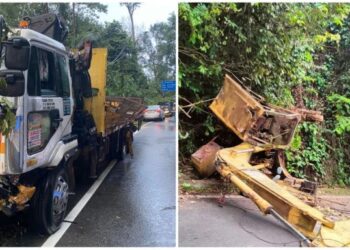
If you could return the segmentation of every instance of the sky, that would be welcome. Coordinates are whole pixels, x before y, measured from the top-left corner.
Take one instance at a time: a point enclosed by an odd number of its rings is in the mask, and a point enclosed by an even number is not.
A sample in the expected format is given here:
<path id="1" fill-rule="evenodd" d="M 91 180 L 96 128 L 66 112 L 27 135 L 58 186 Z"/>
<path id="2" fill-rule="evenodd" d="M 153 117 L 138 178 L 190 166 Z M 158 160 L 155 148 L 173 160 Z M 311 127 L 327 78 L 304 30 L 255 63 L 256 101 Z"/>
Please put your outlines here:
<path id="1" fill-rule="evenodd" d="M 163 1 L 161 2 L 155 1 L 153 2 L 144 2 L 135 10 L 134 15 L 134 20 L 136 28 L 136 32 L 141 29 L 149 30 L 149 28 L 152 24 L 163 21 L 166 22 L 171 12 L 176 12 L 177 5 L 176 1 Z M 130 26 L 130 21 L 128 12 L 126 6 L 120 6 L 120 3 L 116 2 L 109 2 L 105 4 L 108 6 L 108 14 L 100 14 L 100 21 L 103 22 L 107 21 L 111 22 L 115 19 L 128 27 Z"/>

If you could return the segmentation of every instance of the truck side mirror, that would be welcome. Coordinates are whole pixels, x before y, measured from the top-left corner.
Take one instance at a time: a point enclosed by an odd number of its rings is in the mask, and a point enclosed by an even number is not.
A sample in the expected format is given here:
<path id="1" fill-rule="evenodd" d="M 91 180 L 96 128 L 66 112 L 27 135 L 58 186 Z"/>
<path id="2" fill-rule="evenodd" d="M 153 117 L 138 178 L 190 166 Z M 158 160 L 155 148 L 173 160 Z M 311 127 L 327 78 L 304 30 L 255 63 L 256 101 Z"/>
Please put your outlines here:
<path id="1" fill-rule="evenodd" d="M 14 70 L 19 70 L 23 71 L 28 69 L 29 59 L 29 55 L 30 47 L 29 43 L 26 39 L 19 37 L 15 37 L 17 38 L 13 38 L 4 44 L 6 48 L 5 53 L 5 65 L 7 69 Z"/>
<path id="2" fill-rule="evenodd" d="M 0 95 L 3 96 L 9 96 L 13 97 L 22 96 L 24 93 L 24 88 L 25 84 L 24 75 L 22 71 L 14 70 L 1 70 L 0 73 L 0 80 L 4 81 L 3 82 L 1 86 L 0 84 Z"/>

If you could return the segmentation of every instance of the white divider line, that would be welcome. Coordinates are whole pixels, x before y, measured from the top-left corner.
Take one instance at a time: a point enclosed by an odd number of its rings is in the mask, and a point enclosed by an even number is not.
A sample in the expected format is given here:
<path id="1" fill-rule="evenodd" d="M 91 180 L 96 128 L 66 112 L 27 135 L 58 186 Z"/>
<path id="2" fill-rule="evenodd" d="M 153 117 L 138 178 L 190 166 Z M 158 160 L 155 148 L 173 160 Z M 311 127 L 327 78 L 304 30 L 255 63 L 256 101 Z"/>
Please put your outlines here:
<path id="1" fill-rule="evenodd" d="M 148 122 L 144 124 L 141 128 L 143 128 L 147 126 L 152 123 L 155 123 L 152 121 L 150 122 Z"/>
<path id="2" fill-rule="evenodd" d="M 72 223 L 76 218 L 96 191 L 108 174 L 116 164 L 117 162 L 116 160 L 112 160 L 107 167 L 94 183 L 76 205 L 70 212 L 66 217 L 65 220 L 71 222 L 63 222 L 61 227 L 57 232 L 53 234 L 46 240 L 42 246 L 43 247 L 54 247 L 62 237 L 71 225 Z"/>

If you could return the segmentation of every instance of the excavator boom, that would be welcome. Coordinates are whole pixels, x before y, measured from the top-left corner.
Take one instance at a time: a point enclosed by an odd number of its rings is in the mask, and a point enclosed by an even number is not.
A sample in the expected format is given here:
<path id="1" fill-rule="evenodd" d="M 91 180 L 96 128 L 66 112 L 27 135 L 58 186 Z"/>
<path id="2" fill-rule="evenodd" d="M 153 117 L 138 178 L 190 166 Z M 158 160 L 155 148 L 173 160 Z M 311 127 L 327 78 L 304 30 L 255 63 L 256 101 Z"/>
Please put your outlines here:
<path id="1" fill-rule="evenodd" d="M 226 74 L 223 88 L 209 107 L 225 124 L 229 128 L 242 139 L 242 143 L 234 147 L 217 150 L 214 164 L 216 170 L 225 178 L 229 180 L 251 199 L 257 206 L 263 214 L 271 214 L 286 225 L 305 242 L 312 246 L 332 246 L 337 247 L 350 246 L 350 220 L 344 221 L 334 221 L 328 218 L 321 212 L 315 208 L 308 205 L 292 194 L 284 187 L 261 171 L 270 164 L 253 164 L 252 157 L 261 152 L 277 151 L 288 148 L 293 138 L 297 126 L 302 115 L 297 112 L 269 105 L 260 97 L 245 89 Z M 208 163 L 204 166 L 197 161 L 193 161 L 199 171 L 208 175 L 205 167 L 212 169 L 214 168 Z M 192 158 L 199 154 L 194 153 Z M 201 163 L 206 162 L 202 159 Z M 294 178 L 286 174 L 290 178 Z"/>

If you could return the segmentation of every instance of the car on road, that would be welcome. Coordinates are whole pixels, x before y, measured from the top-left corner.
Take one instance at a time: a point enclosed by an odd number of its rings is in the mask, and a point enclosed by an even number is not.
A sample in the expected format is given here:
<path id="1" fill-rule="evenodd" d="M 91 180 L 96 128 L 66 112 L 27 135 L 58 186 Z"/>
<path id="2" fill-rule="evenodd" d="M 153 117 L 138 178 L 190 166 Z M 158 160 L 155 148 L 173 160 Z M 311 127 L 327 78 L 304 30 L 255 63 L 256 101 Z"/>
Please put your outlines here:
<path id="1" fill-rule="evenodd" d="M 159 102 L 158 104 L 164 112 L 165 116 L 167 117 L 171 117 L 173 114 L 173 103 L 171 102 Z"/>
<path id="2" fill-rule="evenodd" d="M 144 112 L 143 117 L 144 120 L 164 120 L 165 118 L 165 114 L 163 110 L 161 109 L 160 105 L 151 105 L 147 107 Z"/>

